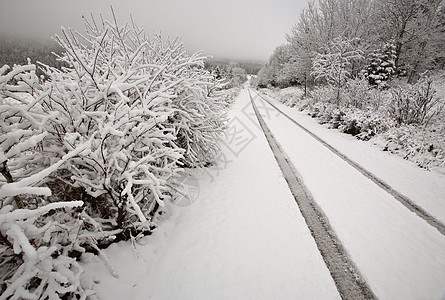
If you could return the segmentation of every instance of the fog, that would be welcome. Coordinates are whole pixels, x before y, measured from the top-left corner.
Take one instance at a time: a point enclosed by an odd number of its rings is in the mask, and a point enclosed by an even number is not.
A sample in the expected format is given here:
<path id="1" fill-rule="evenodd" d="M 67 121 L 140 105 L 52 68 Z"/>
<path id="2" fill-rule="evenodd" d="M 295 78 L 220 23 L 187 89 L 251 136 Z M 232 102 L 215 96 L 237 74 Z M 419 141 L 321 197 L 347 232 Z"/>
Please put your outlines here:
<path id="1" fill-rule="evenodd" d="M 42 40 L 47 40 L 55 34 L 60 32 L 60 26 L 71 27 L 82 30 L 83 26 L 82 14 L 89 18 L 92 14 L 98 17 L 100 12 L 107 19 L 111 19 L 110 5 L 112 5 L 118 18 L 118 22 L 122 24 L 130 20 L 130 13 L 136 23 L 141 24 L 148 33 L 157 33 L 161 32 L 163 36 L 174 38 L 180 35 L 190 51 L 203 50 L 205 54 L 221 57 L 266 61 L 272 53 L 275 47 L 286 42 L 285 34 L 289 32 L 296 21 L 301 10 L 306 4 L 306 0 L 269 0 L 226 0 L 222 1 L 204 0 L 130 0 L 122 1 L 86 0 L 75 1 L 61 0 L 0 0 L 0 35 L 9 37 L 30 38 Z"/>

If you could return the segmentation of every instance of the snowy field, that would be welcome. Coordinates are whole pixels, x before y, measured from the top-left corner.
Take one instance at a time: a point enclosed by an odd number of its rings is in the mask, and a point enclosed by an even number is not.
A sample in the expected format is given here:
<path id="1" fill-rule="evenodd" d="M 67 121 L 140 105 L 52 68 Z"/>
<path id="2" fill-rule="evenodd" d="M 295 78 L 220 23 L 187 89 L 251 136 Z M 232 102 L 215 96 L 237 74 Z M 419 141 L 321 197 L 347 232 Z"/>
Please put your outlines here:
<path id="1" fill-rule="evenodd" d="M 233 107 L 221 163 L 212 169 L 191 172 L 199 185 L 199 195 L 192 204 L 184 207 L 174 206 L 171 215 L 166 216 L 155 233 L 135 243 L 123 242 L 111 246 L 105 250 L 118 276 L 114 278 L 100 259 L 85 264 L 86 274 L 97 282 L 100 299 L 339 299 L 339 294 L 292 196 L 253 114 L 246 88 L 241 93 Z M 445 295 L 445 237 L 347 164 L 342 161 L 283 117 L 267 108 L 252 94 L 266 122 L 297 169 L 351 257 L 378 298 L 385 299 L 442 299 Z M 311 130 L 402 192 L 413 198 L 417 203 L 442 220 L 445 215 L 443 201 L 445 181 L 443 176 L 426 172 L 396 157 L 392 157 L 348 136 L 322 127 L 305 115 L 289 110 L 291 114 Z"/>

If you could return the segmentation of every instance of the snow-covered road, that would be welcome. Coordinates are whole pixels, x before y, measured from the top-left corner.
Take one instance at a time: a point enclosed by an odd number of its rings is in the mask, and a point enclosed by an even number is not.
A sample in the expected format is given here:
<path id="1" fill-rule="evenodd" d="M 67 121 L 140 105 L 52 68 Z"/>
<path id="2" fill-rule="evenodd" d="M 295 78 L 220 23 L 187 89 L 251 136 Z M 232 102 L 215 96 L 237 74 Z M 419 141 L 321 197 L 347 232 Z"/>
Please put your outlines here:
<path id="1" fill-rule="evenodd" d="M 380 299 L 440 299 L 445 296 L 445 237 L 423 220 L 400 204 L 397 200 L 317 141 L 282 115 L 276 115 L 270 112 L 266 122 L 273 134 L 300 174 L 315 200 L 326 215 L 330 223 L 340 240 L 374 292 Z M 406 179 L 406 189 L 401 183 L 398 188 L 402 192 L 413 189 L 408 183 L 415 182 L 420 190 L 426 189 L 422 184 L 430 185 L 430 181 L 422 181 L 423 170 L 417 178 L 407 176 L 408 171 L 414 172 L 407 162 L 398 177 Z M 388 174 L 389 161 L 384 152 L 380 157 L 374 152 L 373 161 L 377 165 L 383 160 L 388 163 L 378 174 Z M 438 181 L 442 180 L 443 185 L 429 191 L 439 199 L 441 189 L 445 184 L 441 175 L 433 176 Z M 267 108 L 267 104 L 261 102 L 261 98 L 253 96 L 255 100 Z M 361 153 L 361 161 L 367 160 L 366 151 Z M 334 131 L 330 130 L 332 135 L 343 136 Z M 445 194 L 441 194 L 443 202 Z M 437 203 L 438 207 L 444 203 Z M 440 211 L 435 213 L 441 215 Z"/>
<path id="2" fill-rule="evenodd" d="M 200 194 L 191 205 L 184 207 L 172 207 L 172 213 L 159 222 L 160 228 L 151 236 L 143 238 L 134 250 L 130 243 L 118 243 L 105 250 L 120 278 L 114 278 L 100 260 L 95 260 L 86 265 L 86 275 L 95 279 L 101 299 L 340 299 L 339 293 L 262 132 L 251 105 L 248 90 L 244 88 L 233 107 L 220 163 L 212 169 L 192 172 L 199 185 Z M 394 198 L 269 106 L 252 92 L 252 96 L 269 128 L 298 171 L 344 247 L 376 296 L 382 299 L 442 299 L 445 295 L 445 236 L 398 202 Z M 407 194 L 431 214 L 442 220 L 445 216 L 444 176 L 429 173 L 422 175 L 407 162 L 387 158 L 385 153 L 378 152 L 338 132 L 325 130 L 301 113 L 290 112 L 312 130 L 323 135 L 323 139 L 345 150 L 347 157 L 362 158 L 370 153 L 371 162 L 366 162 L 373 173 L 383 177 L 399 191 Z M 393 164 L 397 166 L 397 176 L 404 178 L 391 180 Z M 423 200 L 417 189 L 428 191 Z"/>

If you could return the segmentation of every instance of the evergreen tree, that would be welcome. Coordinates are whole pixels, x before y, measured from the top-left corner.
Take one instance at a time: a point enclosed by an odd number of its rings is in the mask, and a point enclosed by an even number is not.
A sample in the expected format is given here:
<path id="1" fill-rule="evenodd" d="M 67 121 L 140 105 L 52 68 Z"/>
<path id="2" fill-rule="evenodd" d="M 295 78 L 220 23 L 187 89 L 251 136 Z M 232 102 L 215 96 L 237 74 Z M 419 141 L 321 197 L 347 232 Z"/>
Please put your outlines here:
<path id="1" fill-rule="evenodd" d="M 381 85 L 388 80 L 395 74 L 396 70 L 395 59 L 396 61 L 396 45 L 392 42 L 387 42 L 382 48 L 377 50 L 370 54 L 370 64 L 366 68 L 365 72 L 367 77 L 370 84 L 377 85 Z"/>

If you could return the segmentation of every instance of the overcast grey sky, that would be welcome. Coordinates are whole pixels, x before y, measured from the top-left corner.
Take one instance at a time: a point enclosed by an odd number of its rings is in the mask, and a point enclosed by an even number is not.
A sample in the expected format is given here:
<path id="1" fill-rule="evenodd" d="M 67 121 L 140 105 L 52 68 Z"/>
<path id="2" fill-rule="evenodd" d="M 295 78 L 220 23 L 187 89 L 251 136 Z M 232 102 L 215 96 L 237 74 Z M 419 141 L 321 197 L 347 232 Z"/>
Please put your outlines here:
<path id="1" fill-rule="evenodd" d="M 112 5 L 117 15 L 119 23 L 127 22 L 131 13 L 136 23 L 142 24 L 147 33 L 160 32 L 165 36 L 174 37 L 179 36 L 191 51 L 202 50 L 207 54 L 217 57 L 240 58 L 258 60 L 267 60 L 276 46 L 285 43 L 285 34 L 289 32 L 297 20 L 301 9 L 306 6 L 307 0 L 118 0 L 0 0 L 0 34 L 16 35 L 21 37 L 48 38 L 60 32 L 60 26 L 83 29 L 82 15 L 89 16 L 91 12 L 97 16 L 101 12 L 106 19 L 111 19 L 110 4 Z"/>

